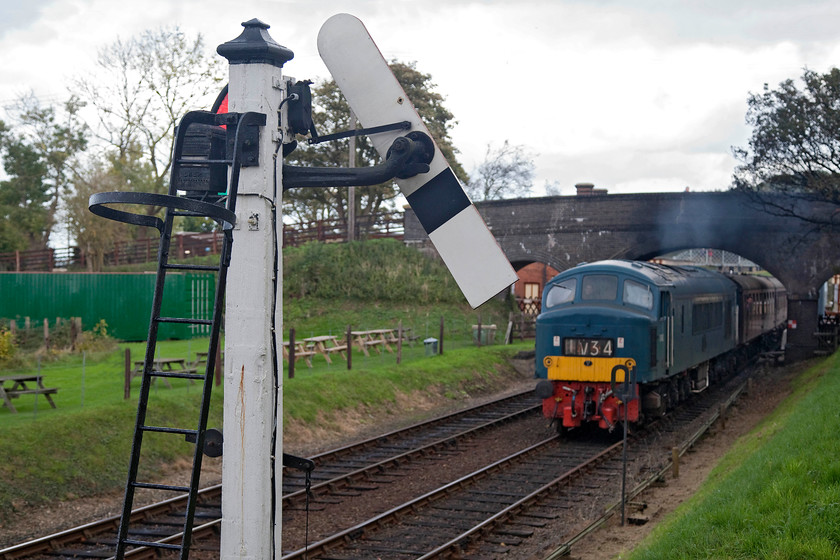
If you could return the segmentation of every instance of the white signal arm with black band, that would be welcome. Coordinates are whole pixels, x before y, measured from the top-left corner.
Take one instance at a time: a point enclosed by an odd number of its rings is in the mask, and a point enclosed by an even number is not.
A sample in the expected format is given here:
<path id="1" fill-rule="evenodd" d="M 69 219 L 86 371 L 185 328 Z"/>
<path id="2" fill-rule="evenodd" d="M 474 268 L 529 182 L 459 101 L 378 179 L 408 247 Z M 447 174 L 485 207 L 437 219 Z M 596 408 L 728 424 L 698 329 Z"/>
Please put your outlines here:
<path id="1" fill-rule="evenodd" d="M 399 187 L 471 306 L 477 307 L 515 282 L 518 277 L 503 252 L 464 190 L 439 148 L 435 145 L 429 171 L 409 178 L 396 178 Z M 366 129 L 406 121 L 411 122 L 411 131 L 420 131 L 432 138 L 427 129 L 362 22 L 350 14 L 338 14 L 325 21 L 318 35 L 319 53 L 360 122 Z M 397 137 L 406 135 L 405 130 L 394 130 L 371 135 L 370 140 L 383 158 Z"/>

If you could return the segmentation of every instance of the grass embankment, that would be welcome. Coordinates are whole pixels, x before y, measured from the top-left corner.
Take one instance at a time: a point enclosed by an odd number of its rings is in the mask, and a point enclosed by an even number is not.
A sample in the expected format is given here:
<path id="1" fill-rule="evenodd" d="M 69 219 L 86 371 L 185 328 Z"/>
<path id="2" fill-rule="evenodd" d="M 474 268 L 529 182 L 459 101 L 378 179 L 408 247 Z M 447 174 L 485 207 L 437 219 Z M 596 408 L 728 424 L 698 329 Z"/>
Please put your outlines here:
<path id="1" fill-rule="evenodd" d="M 473 348 L 471 324 L 478 320 L 477 313 L 469 309 L 443 266 L 391 241 L 323 247 L 311 246 L 285 251 L 284 332 L 294 325 L 300 338 L 325 334 L 341 334 L 349 323 L 356 329 L 395 328 L 400 319 L 420 341 L 404 348 L 403 363 L 397 367 L 394 354 L 385 352 L 367 357 L 354 352 L 352 372 L 337 355 L 332 366 L 319 356 L 312 359 L 312 369 L 299 360 L 294 379 L 284 379 L 284 433 L 298 443 L 345 427 L 349 417 L 363 423 L 373 411 L 389 410 L 398 415 L 411 414 L 411 399 L 456 400 L 463 395 L 502 385 L 515 375 L 506 364 L 509 356 L 534 344 Z M 2 375 L 40 370 L 46 386 L 60 388 L 55 398 L 58 409 L 51 409 L 43 397 L 22 396 L 14 401 L 18 415 L 0 407 L 0 522 L 20 514 L 21 508 L 121 489 L 125 483 L 140 380 L 133 380 L 131 400 L 123 400 L 124 348 L 130 348 L 132 361 L 143 359 L 146 343 L 131 343 L 109 352 L 61 356 L 39 364 L 31 356 L 16 362 L 15 369 L 0 369 Z M 171 389 L 158 380 L 153 389 L 150 424 L 191 427 L 197 420 L 194 404 L 200 396 L 198 386 L 171 379 Z M 192 446 L 175 436 L 149 434 L 144 441 L 142 464 L 150 469 L 139 478 L 152 479 L 168 464 L 191 456 Z M 194 358 L 195 352 L 206 350 L 207 340 L 160 341 L 157 354 L 158 358 Z M 482 323 L 497 322 L 502 333 L 508 316 L 504 302 L 493 302 L 481 307 Z M 438 337 L 441 316 L 446 327 L 444 356 L 426 357 L 422 341 L 427 336 Z M 222 390 L 214 389 L 209 427 L 222 427 Z"/>
<path id="2" fill-rule="evenodd" d="M 15 400 L 18 415 L 0 408 L 3 435 L 0 450 L 0 521 L 13 517 L 23 506 L 44 505 L 54 500 L 64 500 L 121 489 L 125 482 L 139 389 L 139 379 L 134 379 L 131 400 L 123 401 L 123 349 L 86 361 L 83 379 L 80 360 L 74 357 L 69 363 L 57 362 L 41 369 L 47 385 L 61 387 L 55 398 L 58 408 L 52 410 L 41 396 L 38 401 L 24 397 Z M 310 435 L 321 435 L 342 429 L 350 416 L 363 424 L 372 411 L 390 410 L 397 414 L 413 414 L 411 405 L 404 405 L 419 394 L 430 400 L 453 399 L 498 387 L 518 377 L 506 363 L 515 352 L 530 346 L 526 344 L 457 349 L 441 355 L 405 363 L 398 367 L 378 357 L 360 361 L 353 370 L 318 363 L 283 382 L 284 406 L 284 432 L 300 445 Z M 188 427 L 195 425 L 199 388 L 172 380 L 172 389 L 158 383 L 153 389 L 149 424 Z M 150 434 L 145 439 L 143 465 L 148 468 L 140 477 L 155 478 L 167 464 L 192 455 L 192 446 L 177 437 Z M 209 425 L 222 427 L 222 391 L 217 388 L 214 393 Z M 185 342 L 162 342 L 160 357 L 187 356 Z"/>
<path id="3" fill-rule="evenodd" d="M 840 557 L 840 446 L 840 416 L 837 412 L 837 395 L 840 390 L 840 357 L 836 354 L 804 372 L 796 384 L 797 390 L 772 415 L 734 447 L 714 470 L 704 487 L 659 527 L 628 557 L 632 560 L 675 558 L 690 559 L 711 558 L 834 559 Z"/>

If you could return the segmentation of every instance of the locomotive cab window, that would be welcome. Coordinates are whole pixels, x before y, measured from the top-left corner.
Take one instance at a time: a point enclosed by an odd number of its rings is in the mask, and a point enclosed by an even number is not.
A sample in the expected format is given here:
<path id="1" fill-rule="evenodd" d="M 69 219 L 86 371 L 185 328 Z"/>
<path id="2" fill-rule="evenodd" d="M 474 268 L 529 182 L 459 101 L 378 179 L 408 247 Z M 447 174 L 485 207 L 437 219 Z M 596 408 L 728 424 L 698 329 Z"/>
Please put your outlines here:
<path id="1" fill-rule="evenodd" d="M 555 306 L 573 301 L 575 297 L 577 282 L 577 278 L 569 278 L 551 286 L 547 292 L 545 302 L 546 308 L 550 308 Z"/>
<path id="2" fill-rule="evenodd" d="M 583 276 L 581 299 L 589 301 L 594 300 L 613 301 L 616 299 L 618 291 L 618 277 L 613 275 L 595 274 Z"/>
<path id="3" fill-rule="evenodd" d="M 623 303 L 643 308 L 649 310 L 653 308 L 653 294 L 649 286 L 629 279 L 624 281 L 623 292 Z"/>

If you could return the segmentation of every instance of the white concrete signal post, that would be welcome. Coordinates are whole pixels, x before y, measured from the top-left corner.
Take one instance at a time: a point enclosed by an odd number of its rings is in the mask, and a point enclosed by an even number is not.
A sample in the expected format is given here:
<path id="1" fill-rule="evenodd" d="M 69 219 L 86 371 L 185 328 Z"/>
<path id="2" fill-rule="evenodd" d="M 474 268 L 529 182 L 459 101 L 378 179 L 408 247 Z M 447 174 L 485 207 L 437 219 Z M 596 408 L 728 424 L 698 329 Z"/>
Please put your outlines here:
<path id="1" fill-rule="evenodd" d="M 258 164 L 241 168 L 232 257 L 227 283 L 224 374 L 224 437 L 221 546 L 221 558 L 263 560 L 280 557 L 282 472 L 282 356 L 276 349 L 282 342 L 282 230 L 281 223 L 282 169 L 281 144 L 284 137 L 279 112 L 286 92 L 281 67 L 294 56 L 292 51 L 276 43 L 267 32 L 269 26 L 255 19 L 242 24 L 245 29 L 239 37 L 219 46 L 217 52 L 229 60 L 229 112 L 257 112 L 266 115 L 266 125 L 259 130 Z"/>

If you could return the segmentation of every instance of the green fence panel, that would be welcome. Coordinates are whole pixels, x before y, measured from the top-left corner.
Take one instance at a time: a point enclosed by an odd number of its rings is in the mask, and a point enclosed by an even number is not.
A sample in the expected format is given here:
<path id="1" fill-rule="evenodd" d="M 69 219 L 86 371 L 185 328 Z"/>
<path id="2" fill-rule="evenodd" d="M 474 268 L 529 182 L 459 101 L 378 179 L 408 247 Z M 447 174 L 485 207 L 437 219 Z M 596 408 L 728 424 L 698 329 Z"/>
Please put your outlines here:
<path id="1" fill-rule="evenodd" d="M 84 329 L 89 330 L 103 318 L 108 325 L 108 334 L 120 340 L 133 341 L 147 340 L 156 275 L 152 273 L 0 273 L 0 319 L 22 321 L 26 316 L 39 325 L 45 318 L 51 322 L 58 318 L 81 317 Z M 166 277 L 161 315 L 165 317 L 183 317 L 210 319 L 215 295 L 215 276 L 211 274 L 170 273 Z M 158 339 L 185 339 L 209 334 L 209 325 L 161 324 Z"/>

